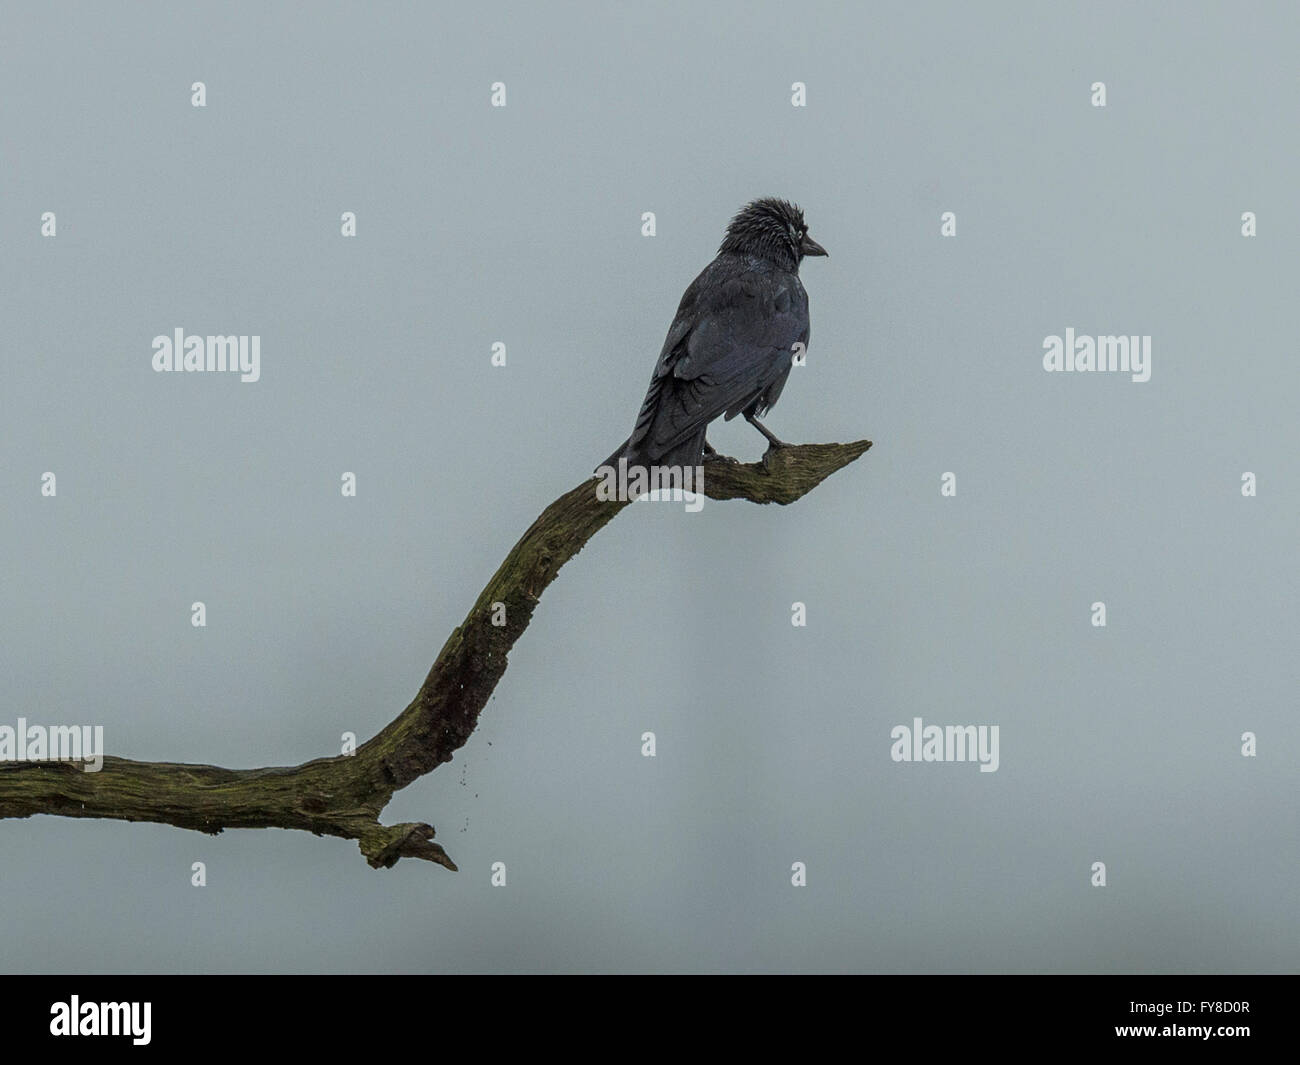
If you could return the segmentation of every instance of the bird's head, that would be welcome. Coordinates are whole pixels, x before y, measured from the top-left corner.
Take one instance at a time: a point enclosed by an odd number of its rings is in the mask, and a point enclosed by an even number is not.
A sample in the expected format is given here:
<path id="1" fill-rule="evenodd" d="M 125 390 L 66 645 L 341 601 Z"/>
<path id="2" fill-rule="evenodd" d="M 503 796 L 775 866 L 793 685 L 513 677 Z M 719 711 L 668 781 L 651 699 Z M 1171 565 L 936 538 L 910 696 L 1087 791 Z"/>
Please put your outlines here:
<path id="1" fill-rule="evenodd" d="M 809 236 L 801 209 L 785 200 L 773 198 L 763 198 L 751 202 L 741 209 L 728 225 L 720 251 L 747 254 L 766 259 L 795 272 L 804 256 L 825 256 L 829 253 Z"/>

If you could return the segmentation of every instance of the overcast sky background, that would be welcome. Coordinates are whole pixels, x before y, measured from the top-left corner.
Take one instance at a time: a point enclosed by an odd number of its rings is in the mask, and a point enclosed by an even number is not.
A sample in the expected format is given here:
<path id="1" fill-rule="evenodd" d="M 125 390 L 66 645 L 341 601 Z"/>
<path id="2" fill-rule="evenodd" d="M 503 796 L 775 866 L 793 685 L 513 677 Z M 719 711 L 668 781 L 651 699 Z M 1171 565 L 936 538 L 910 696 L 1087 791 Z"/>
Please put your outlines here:
<path id="1" fill-rule="evenodd" d="M 384 821 L 431 820 L 461 873 L 413 861 L 375 872 L 350 842 L 270 829 L 207 836 L 162 826 L 40 817 L 0 823 L 0 968 L 10 971 L 1294 971 L 1299 956 L 1296 641 L 1300 367 L 1295 346 L 1300 106 L 1295 5 L 765 4 L 8 5 L 0 46 L 0 587 L 0 721 L 103 724 L 110 754 L 245 768 L 336 754 L 344 730 L 367 739 L 404 707 L 497 564 L 546 504 L 581 480 L 628 433 L 680 293 L 713 256 L 729 216 L 755 195 L 795 199 L 831 257 L 806 262 L 813 340 L 766 424 L 787 441 L 874 440 L 870 453 L 792 507 L 638 505 L 599 534 L 548 590 L 468 746 L 394 798 Z M 151 339 L 174 331 L 261 335 L 262 380 L 151 371 Z M 1042 339 L 1065 331 L 1152 335 L 1152 379 L 1044 373 Z M 928 723 L 999 725 L 1001 768 L 893 763 L 889 730 L 918 716 Z M 764 441 L 741 421 L 710 433 L 721 450 L 754 460 Z M 358 498 L 340 497 L 341 472 L 357 472 Z M 339 236 L 341 212 L 357 212 L 358 237 Z M 1241 237 L 1241 212 L 1257 212 L 1259 236 Z M 956 212 L 957 237 L 939 237 L 941 212 Z M 492 82 L 507 83 L 507 108 L 488 105 Z M 940 498 L 942 472 L 957 473 L 958 496 Z M 207 603 L 207 628 L 190 626 L 192 601 Z M 45 470 L 57 472 L 58 498 L 39 495 Z M 792 82 L 807 82 L 807 108 L 790 106 Z M 508 886 L 489 886 L 492 862 L 507 863 Z M 807 862 L 808 887 L 791 887 L 792 862 Z M 58 237 L 39 235 L 43 211 L 57 213 Z M 1258 475 L 1258 498 L 1240 495 L 1242 472 Z M 1108 887 L 1090 886 L 1092 862 L 1106 862 Z M 1107 628 L 1090 625 L 1092 602 L 1107 603 Z M 1108 106 L 1090 106 L 1092 82 L 1106 82 Z"/>

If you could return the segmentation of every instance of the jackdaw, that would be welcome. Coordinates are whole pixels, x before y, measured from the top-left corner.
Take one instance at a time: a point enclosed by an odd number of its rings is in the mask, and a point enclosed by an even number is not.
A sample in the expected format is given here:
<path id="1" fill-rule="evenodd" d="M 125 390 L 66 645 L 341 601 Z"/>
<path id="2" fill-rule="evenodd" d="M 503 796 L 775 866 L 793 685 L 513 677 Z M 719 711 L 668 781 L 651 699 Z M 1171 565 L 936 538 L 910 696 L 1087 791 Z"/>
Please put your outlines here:
<path id="1" fill-rule="evenodd" d="M 706 460 L 721 458 L 706 442 L 706 427 L 721 414 L 728 420 L 741 413 L 776 448 L 787 446 L 757 420 L 775 404 L 790 372 L 797 345 L 807 346 L 810 334 L 808 298 L 797 272 L 804 256 L 825 256 L 829 253 L 808 235 L 801 208 L 783 200 L 763 197 L 744 206 L 731 221 L 717 255 L 685 291 L 665 341 L 631 436 L 603 465 L 614 467 L 622 457 L 630 466 L 693 467 Z"/>

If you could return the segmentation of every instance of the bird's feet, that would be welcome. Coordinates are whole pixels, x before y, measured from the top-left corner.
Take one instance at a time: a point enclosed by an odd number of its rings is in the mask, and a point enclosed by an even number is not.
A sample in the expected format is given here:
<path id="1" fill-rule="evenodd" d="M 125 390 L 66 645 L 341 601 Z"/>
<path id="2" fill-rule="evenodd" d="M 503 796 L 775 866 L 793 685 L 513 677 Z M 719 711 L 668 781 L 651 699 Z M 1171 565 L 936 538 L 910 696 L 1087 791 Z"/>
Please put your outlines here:
<path id="1" fill-rule="evenodd" d="M 772 459 L 779 451 L 791 446 L 783 443 L 779 444 L 772 443 L 765 451 L 759 463 L 767 474 L 772 472 Z"/>
<path id="2" fill-rule="evenodd" d="M 769 450 L 785 448 L 792 446 L 783 441 L 778 438 L 759 421 L 758 418 L 751 413 L 745 415 L 747 421 L 765 437 L 769 443 Z"/>
<path id="3" fill-rule="evenodd" d="M 718 452 L 710 445 L 706 441 L 704 447 L 702 462 L 707 463 L 721 463 L 738 464 L 738 460 L 733 457 L 724 455 Z"/>

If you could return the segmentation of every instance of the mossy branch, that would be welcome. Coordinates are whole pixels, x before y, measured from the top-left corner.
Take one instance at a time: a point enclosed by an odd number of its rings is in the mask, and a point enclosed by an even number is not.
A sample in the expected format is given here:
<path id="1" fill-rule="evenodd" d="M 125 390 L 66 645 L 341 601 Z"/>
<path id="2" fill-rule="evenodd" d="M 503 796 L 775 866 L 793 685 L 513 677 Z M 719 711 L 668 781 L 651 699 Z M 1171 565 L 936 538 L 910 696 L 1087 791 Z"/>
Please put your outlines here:
<path id="1" fill-rule="evenodd" d="M 450 759 L 474 731 L 480 713 L 506 669 L 508 652 L 529 624 L 540 597 L 562 566 L 628 503 L 598 500 L 592 477 L 554 501 L 521 537 L 483 590 L 463 623 L 450 634 L 417 695 L 401 714 L 352 755 L 319 759 L 292 767 L 233 770 L 205 765 L 141 762 L 105 756 L 101 771 L 87 774 L 77 763 L 0 761 L 0 819 L 45 814 L 159 823 L 214 834 L 228 828 L 287 828 L 356 840 L 371 867 L 390 867 L 403 857 L 419 858 L 457 869 L 435 837 L 434 827 L 424 823 L 380 824 L 379 817 L 394 793 Z M 752 464 L 710 463 L 705 470 L 705 495 L 716 500 L 745 499 L 758 503 L 791 504 L 872 446 L 865 440 L 847 444 L 800 445 L 768 452 L 763 462 Z M 493 603 L 505 603 L 505 626 L 492 625 Z"/>

